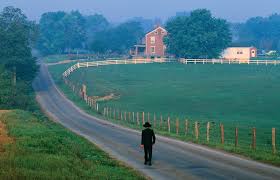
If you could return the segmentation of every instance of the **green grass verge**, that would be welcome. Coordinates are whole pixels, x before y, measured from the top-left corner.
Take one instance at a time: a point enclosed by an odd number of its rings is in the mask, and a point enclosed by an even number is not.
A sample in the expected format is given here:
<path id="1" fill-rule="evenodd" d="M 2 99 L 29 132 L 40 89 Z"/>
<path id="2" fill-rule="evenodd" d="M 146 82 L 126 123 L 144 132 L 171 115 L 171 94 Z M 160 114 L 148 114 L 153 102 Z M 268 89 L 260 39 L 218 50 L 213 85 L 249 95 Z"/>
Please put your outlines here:
<path id="1" fill-rule="evenodd" d="M 151 65 L 125 65 L 83 69 L 74 73 L 70 78 L 72 82 L 76 82 L 80 87 L 82 83 L 88 84 L 88 91 L 89 95 L 104 95 L 112 92 L 121 94 L 121 99 L 100 103 L 100 109 L 106 106 L 133 112 L 139 112 L 144 111 L 157 112 L 157 119 L 159 119 L 159 113 L 164 115 L 164 127 L 160 128 L 156 128 L 157 133 L 167 136 L 185 141 L 189 141 L 244 155 L 253 159 L 269 163 L 280 166 L 280 154 L 273 155 L 271 152 L 271 127 L 279 127 L 278 112 L 275 108 L 279 103 L 277 93 L 279 67 L 269 66 L 227 65 L 205 65 L 157 64 Z M 100 113 L 96 114 L 91 108 L 68 88 L 61 80 L 61 73 L 70 65 L 58 65 L 49 68 L 58 86 L 64 93 L 67 97 L 87 112 L 96 116 L 100 116 Z M 257 126 L 257 151 L 251 149 L 251 127 Z M 219 123 L 225 124 L 225 145 L 220 145 L 220 134 Z M 189 127 L 189 132 L 187 137 L 184 132 L 184 112 L 186 112 L 191 124 Z M 195 140 L 194 133 L 194 121 L 200 121 L 200 136 L 198 141 Z M 109 119 L 115 123 L 137 129 L 142 129 L 131 122 L 118 121 Z M 234 146 L 234 136 L 235 126 L 239 126 L 239 145 L 236 149 Z M 210 142 L 206 143 L 206 122 L 211 120 Z M 180 118 L 181 127 L 178 136 L 175 132 L 175 119 Z M 166 120 L 169 114 L 171 117 L 171 133 L 167 133 Z M 256 96 L 257 92 L 262 92 L 261 96 Z M 280 138 L 278 131 L 276 139 Z M 153 118 L 153 113 L 151 113 L 151 121 Z M 167 88 L 168 83 L 172 88 Z M 279 148 L 279 141 L 276 146 Z M 174 112 L 171 115 L 169 111 Z"/>
<path id="2" fill-rule="evenodd" d="M 121 164 L 117 161 L 109 157 L 110 156 L 85 139 L 73 133 L 54 122 L 50 121 L 46 118 L 35 116 L 32 113 L 20 110 L 14 110 L 14 111 L 0 115 L 0 121 L 5 124 L 10 137 L 14 139 L 13 143 L 4 145 L 4 152 L 0 152 L 0 179 L 146 179 L 135 171 Z"/>

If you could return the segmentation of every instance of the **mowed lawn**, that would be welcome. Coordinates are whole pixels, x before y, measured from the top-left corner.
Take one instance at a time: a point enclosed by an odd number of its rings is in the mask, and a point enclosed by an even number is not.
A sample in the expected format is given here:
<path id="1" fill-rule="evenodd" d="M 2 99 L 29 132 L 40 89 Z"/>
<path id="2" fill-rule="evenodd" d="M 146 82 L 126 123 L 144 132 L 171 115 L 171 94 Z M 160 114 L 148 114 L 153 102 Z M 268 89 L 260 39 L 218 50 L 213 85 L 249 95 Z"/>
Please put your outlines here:
<path id="1" fill-rule="evenodd" d="M 118 65 L 106 66 L 95 68 L 81 69 L 77 71 L 70 76 L 71 82 L 83 83 L 87 85 L 88 93 L 91 96 L 103 96 L 112 93 L 120 96 L 119 99 L 102 103 L 105 106 L 113 107 L 128 111 L 140 112 L 142 111 L 160 114 L 167 116 L 176 117 L 187 118 L 191 120 L 208 121 L 212 121 L 237 124 L 246 126 L 269 127 L 280 127 L 280 113 L 279 109 L 280 105 L 280 66 L 234 65 L 212 65 L 192 64 L 186 65 L 173 63 L 171 64 L 153 64 L 131 65 Z"/>

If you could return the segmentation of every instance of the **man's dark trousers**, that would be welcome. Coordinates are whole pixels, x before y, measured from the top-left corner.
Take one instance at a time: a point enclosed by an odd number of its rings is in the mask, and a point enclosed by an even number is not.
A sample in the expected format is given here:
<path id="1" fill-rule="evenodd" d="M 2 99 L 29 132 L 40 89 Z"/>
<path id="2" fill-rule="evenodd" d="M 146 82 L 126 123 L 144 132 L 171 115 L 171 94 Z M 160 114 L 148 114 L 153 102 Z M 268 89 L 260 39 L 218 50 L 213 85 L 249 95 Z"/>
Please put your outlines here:
<path id="1" fill-rule="evenodd" d="M 146 146 L 144 145 L 145 158 L 145 162 L 151 162 L 152 158 L 152 146 Z"/>

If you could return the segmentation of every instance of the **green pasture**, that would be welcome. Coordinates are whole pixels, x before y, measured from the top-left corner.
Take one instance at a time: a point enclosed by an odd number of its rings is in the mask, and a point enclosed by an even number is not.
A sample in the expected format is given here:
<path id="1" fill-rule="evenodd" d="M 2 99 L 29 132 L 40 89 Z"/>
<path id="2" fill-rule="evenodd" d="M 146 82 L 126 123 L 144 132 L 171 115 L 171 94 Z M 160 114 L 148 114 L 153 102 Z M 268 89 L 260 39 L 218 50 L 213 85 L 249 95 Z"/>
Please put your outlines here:
<path id="1" fill-rule="evenodd" d="M 157 130 L 163 134 L 167 134 L 167 117 L 170 116 L 171 122 L 171 132 L 176 137 L 196 141 L 194 135 L 194 122 L 198 120 L 200 130 L 199 143 L 206 144 L 213 146 L 220 146 L 220 123 L 224 124 L 225 128 L 225 145 L 221 148 L 226 149 L 233 149 L 235 137 L 234 134 L 236 126 L 239 130 L 239 147 L 247 147 L 246 151 L 235 148 L 232 150 L 248 155 L 257 154 L 251 152 L 250 148 L 252 141 L 252 128 L 257 127 L 257 149 L 261 156 L 253 157 L 254 159 L 262 159 L 263 151 L 271 155 L 271 127 L 279 129 L 280 125 L 280 112 L 277 107 L 280 107 L 280 66 L 248 65 L 196 64 L 182 65 L 184 64 L 169 63 L 171 64 L 150 64 L 128 65 L 118 65 L 104 66 L 96 68 L 86 68 L 80 69 L 72 74 L 68 79 L 78 87 L 83 84 L 87 84 L 87 91 L 89 96 L 103 96 L 113 93 L 120 98 L 104 102 L 99 102 L 100 110 L 104 107 L 109 107 L 117 111 L 128 112 L 145 112 L 145 120 L 148 120 L 148 111 L 150 114 L 150 119 L 153 123 L 154 113 L 156 117 Z M 62 88 L 61 73 L 70 65 L 57 65 L 49 68 L 56 81 Z M 210 143 L 206 142 L 206 123 L 211 121 L 210 139 Z M 179 118 L 180 124 L 179 135 L 175 134 L 175 120 Z M 187 118 L 189 121 L 189 131 L 187 137 L 185 134 L 184 125 Z M 264 161 L 276 160 L 278 162 L 280 158 L 277 155 L 278 161 L 274 155 Z M 160 116 L 163 116 L 163 125 L 159 128 L 159 122 Z M 280 134 L 277 130 L 276 138 L 280 139 Z M 277 147 L 280 148 L 280 145 L 277 140 Z M 139 118 L 142 119 L 142 113 Z"/>

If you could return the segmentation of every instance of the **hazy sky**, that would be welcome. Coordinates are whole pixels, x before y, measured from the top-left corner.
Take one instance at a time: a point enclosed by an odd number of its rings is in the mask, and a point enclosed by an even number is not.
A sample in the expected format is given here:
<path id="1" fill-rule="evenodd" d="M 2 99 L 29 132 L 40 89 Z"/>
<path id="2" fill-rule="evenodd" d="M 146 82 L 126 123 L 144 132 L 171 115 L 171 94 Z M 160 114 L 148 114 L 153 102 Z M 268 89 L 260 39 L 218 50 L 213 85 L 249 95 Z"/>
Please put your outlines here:
<path id="1" fill-rule="evenodd" d="M 158 17 L 165 19 L 176 14 L 177 11 L 190 11 L 197 8 L 205 8 L 210 9 L 215 16 L 224 18 L 230 21 L 235 22 L 244 21 L 250 17 L 255 16 L 266 16 L 275 13 L 280 13 L 280 0 L 0 0 L 0 8 L 10 5 L 21 8 L 28 17 L 34 20 L 38 20 L 43 12 L 62 10 L 68 11 L 73 10 L 79 10 L 84 14 L 91 14 L 98 13 L 102 14 L 111 21 L 118 22 L 123 21 L 129 18 L 137 16 L 142 16 L 148 18 L 153 18 Z"/>

